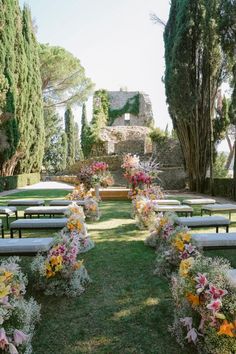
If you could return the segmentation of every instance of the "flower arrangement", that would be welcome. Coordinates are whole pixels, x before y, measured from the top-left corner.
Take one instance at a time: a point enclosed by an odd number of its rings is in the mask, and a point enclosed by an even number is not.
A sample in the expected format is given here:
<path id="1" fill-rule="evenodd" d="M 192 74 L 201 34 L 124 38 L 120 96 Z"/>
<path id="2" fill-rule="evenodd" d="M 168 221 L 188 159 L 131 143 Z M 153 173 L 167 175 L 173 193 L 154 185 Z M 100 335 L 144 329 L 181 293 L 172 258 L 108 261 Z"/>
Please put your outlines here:
<path id="1" fill-rule="evenodd" d="M 76 186 L 74 190 L 65 197 L 65 199 L 72 200 L 83 200 L 87 197 L 92 196 L 91 192 L 90 191 L 86 191 L 84 184 L 80 183 L 80 184 Z"/>
<path id="2" fill-rule="evenodd" d="M 133 175 L 128 178 L 129 182 L 131 185 L 132 190 L 137 189 L 135 188 L 142 189 L 143 189 L 145 185 L 148 187 L 150 186 L 152 182 L 152 178 L 149 175 L 142 171 L 138 171 L 133 174 Z"/>
<path id="3" fill-rule="evenodd" d="M 134 190 L 130 190 L 129 195 L 130 199 L 133 199 L 137 197 L 142 196 L 151 200 L 164 199 L 164 195 L 162 190 L 160 186 L 154 185 L 156 186 L 151 186 L 147 188 L 143 189 L 135 188 Z"/>
<path id="4" fill-rule="evenodd" d="M 94 173 L 91 167 L 92 166 L 82 166 L 80 170 L 78 176 L 77 176 L 80 183 L 81 184 L 83 184 L 86 191 L 89 191 L 93 186 L 93 178 L 92 180 Z"/>
<path id="5" fill-rule="evenodd" d="M 100 214 L 101 216 L 99 209 L 98 204 L 96 200 L 92 198 L 86 198 L 85 201 L 85 212 L 86 218 L 90 219 L 92 221 L 98 221 L 100 218 Z"/>
<path id="6" fill-rule="evenodd" d="M 77 226 L 69 234 L 64 230 L 57 235 L 52 246 L 46 255 L 42 254 L 38 254 L 34 259 L 31 266 L 33 273 L 37 275 L 37 286 L 41 289 L 43 289 L 45 294 L 59 296 L 65 295 L 70 296 L 77 296 L 83 293 L 85 289 L 84 286 L 91 281 L 84 266 L 82 261 L 76 260 L 80 250 L 80 239 Z"/>
<path id="7" fill-rule="evenodd" d="M 140 197 L 133 200 L 134 213 L 136 220 L 137 225 L 140 229 L 144 229 L 149 227 L 150 225 L 154 223 L 156 216 L 153 203 L 148 199 L 144 197 Z"/>
<path id="8" fill-rule="evenodd" d="M 230 283 L 228 275 L 230 268 L 229 262 L 221 258 L 210 258 L 199 256 L 194 259 L 185 267 L 180 267 L 179 275 L 172 278 L 172 289 L 175 305 L 175 320 L 172 329 L 173 334 L 175 334 L 178 341 L 182 346 L 194 344 L 199 353 L 214 354 L 231 354 L 236 352 L 236 288 Z"/>
<path id="9" fill-rule="evenodd" d="M 80 214 L 72 214 L 68 219 L 66 224 L 65 229 L 68 229 L 69 232 L 76 232 L 85 236 L 87 235 L 87 230 L 86 226 L 84 222 L 84 216 Z"/>
<path id="10" fill-rule="evenodd" d="M 113 177 L 109 171 L 107 171 L 105 175 L 101 177 L 100 183 L 101 187 L 107 188 L 108 187 L 112 187 L 110 186 L 114 185 L 114 181 Z"/>
<path id="11" fill-rule="evenodd" d="M 75 214 L 81 216 L 82 219 L 85 220 L 85 216 L 84 211 L 82 207 L 77 205 L 75 202 L 72 202 L 68 207 L 65 212 L 64 214 L 66 217 L 70 217 Z"/>
<path id="12" fill-rule="evenodd" d="M 108 170 L 108 164 L 104 162 L 99 162 L 99 161 L 97 162 L 93 162 L 91 166 L 90 166 L 94 174 L 101 174 Z"/>
<path id="13" fill-rule="evenodd" d="M 157 248 L 158 247 L 164 243 L 165 244 L 170 237 L 173 232 L 174 232 L 175 228 L 174 226 L 175 214 L 171 213 L 165 213 L 163 216 L 163 213 L 159 213 L 156 217 L 155 222 L 150 228 L 151 232 L 151 234 L 146 238 L 145 243 L 151 247 Z"/>
<path id="14" fill-rule="evenodd" d="M 12 257 L 0 263 L 0 318 L 1 322 L 0 335 L 0 345 L 1 353 L 20 354 L 26 353 L 28 354 L 32 353 L 31 341 L 33 336 L 36 322 L 40 320 L 40 307 L 34 299 L 25 300 L 24 297 L 26 290 L 27 279 L 23 274 L 19 266 L 19 257 Z"/>
<path id="15" fill-rule="evenodd" d="M 140 160 L 138 155 L 133 155 L 129 153 L 123 157 L 123 163 L 121 167 L 125 170 L 124 175 L 127 179 L 128 178 L 134 174 L 138 169 L 139 171 L 140 164 Z"/>

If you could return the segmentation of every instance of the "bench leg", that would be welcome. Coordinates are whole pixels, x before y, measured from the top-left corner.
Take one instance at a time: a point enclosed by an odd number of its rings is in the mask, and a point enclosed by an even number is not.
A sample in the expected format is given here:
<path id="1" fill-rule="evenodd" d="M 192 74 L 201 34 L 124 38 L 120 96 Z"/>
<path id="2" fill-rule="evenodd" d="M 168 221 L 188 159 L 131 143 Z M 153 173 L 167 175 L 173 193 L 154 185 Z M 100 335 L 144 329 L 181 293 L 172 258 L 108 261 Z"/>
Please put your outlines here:
<path id="1" fill-rule="evenodd" d="M 226 233 L 230 232 L 229 231 L 229 226 L 227 224 L 226 229 Z"/>
<path id="2" fill-rule="evenodd" d="M 18 217 L 18 211 L 15 211 L 15 218 L 17 221 Z"/>
<path id="3" fill-rule="evenodd" d="M 7 230 L 9 227 L 9 216 L 10 215 L 6 214 L 6 218 Z"/>
<path id="4" fill-rule="evenodd" d="M 19 230 L 19 238 L 23 237 L 22 236 L 22 232 L 20 228 Z"/>
<path id="5" fill-rule="evenodd" d="M 220 232 L 219 231 L 219 226 L 216 226 L 216 233 Z"/>
<path id="6" fill-rule="evenodd" d="M 2 238 L 4 238 L 4 229 L 2 224 L 1 226 L 1 230 Z"/>
<path id="7" fill-rule="evenodd" d="M 13 229 L 10 229 L 10 238 L 13 238 Z"/>

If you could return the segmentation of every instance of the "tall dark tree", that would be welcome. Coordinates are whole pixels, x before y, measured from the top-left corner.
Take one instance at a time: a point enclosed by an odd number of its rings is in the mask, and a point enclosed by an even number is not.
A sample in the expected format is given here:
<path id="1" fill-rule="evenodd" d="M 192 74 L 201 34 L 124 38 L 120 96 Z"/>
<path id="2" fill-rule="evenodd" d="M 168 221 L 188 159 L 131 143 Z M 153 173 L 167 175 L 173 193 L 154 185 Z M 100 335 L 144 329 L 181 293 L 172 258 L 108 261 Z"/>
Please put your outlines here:
<path id="1" fill-rule="evenodd" d="M 80 137 L 82 151 L 85 157 L 86 155 L 87 157 L 87 152 L 86 148 L 88 136 L 89 124 L 88 125 L 87 115 L 86 104 L 84 103 L 82 107 L 81 125 L 81 139 Z"/>
<path id="2" fill-rule="evenodd" d="M 67 136 L 68 151 L 67 152 L 67 166 L 69 167 L 73 165 L 75 161 L 75 125 L 73 113 L 71 107 L 67 107 L 66 111 L 65 112 L 65 132 Z"/>
<path id="3" fill-rule="evenodd" d="M 224 77 L 225 60 L 220 43 L 221 38 L 218 25 L 220 13 L 220 0 L 214 0 L 210 1 L 204 0 L 195 1 L 187 0 L 172 0 L 171 5 L 169 19 L 164 31 L 166 72 L 165 73 L 165 82 L 167 101 L 171 118 L 183 151 L 191 189 L 199 191 L 203 190 L 207 170 L 210 164 L 213 153 L 213 131 L 215 127 L 213 125 L 213 119 L 215 115 L 215 101 L 218 89 Z"/>
<path id="4" fill-rule="evenodd" d="M 76 121 L 74 126 L 75 140 L 75 161 L 78 161 L 83 159 L 83 153 L 81 147 L 79 132 L 79 127 L 77 122 Z"/>

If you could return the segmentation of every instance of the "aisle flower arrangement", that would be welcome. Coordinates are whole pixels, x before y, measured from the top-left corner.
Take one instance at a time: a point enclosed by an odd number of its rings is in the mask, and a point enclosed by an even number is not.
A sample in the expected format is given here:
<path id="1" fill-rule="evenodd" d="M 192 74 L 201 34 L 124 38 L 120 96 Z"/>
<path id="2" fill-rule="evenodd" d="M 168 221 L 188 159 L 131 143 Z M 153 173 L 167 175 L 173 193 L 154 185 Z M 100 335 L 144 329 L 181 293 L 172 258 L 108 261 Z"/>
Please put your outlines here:
<path id="1" fill-rule="evenodd" d="M 85 214 L 86 218 L 87 218 L 92 221 L 98 221 L 100 218 L 101 214 L 99 210 L 98 202 L 93 198 L 86 198 L 85 201 Z"/>
<path id="2" fill-rule="evenodd" d="M 65 232 L 65 230 L 57 234 L 52 246 L 46 255 L 42 254 L 38 254 L 34 259 L 32 263 L 31 268 L 36 278 L 38 288 L 42 289 L 46 295 L 51 295 L 60 296 L 64 295 L 69 296 L 79 296 L 85 291 L 85 285 L 89 283 L 90 279 L 82 260 L 78 260 L 77 257 L 80 252 L 80 243 L 81 237 L 79 231 L 83 230 L 82 228 L 77 226 L 77 222 L 81 223 L 82 218 L 78 219 L 74 215 L 75 223 L 71 218 L 67 226 L 70 232 Z M 72 230 L 69 225 L 73 225 Z"/>
<path id="3" fill-rule="evenodd" d="M 151 225 L 150 224 L 150 229 L 151 233 L 150 234 L 145 240 L 145 244 L 149 245 L 151 247 L 155 248 L 160 247 L 163 243 L 166 244 L 167 240 L 168 240 L 175 229 L 174 222 L 175 224 L 175 214 L 169 213 L 165 213 L 163 216 L 163 213 L 159 213 L 156 217 L 155 221 L 156 222 Z"/>
<path id="4" fill-rule="evenodd" d="M 231 354 L 236 352 L 236 289 L 229 281 L 228 274 L 230 267 L 229 262 L 221 258 L 210 258 L 198 256 L 187 266 L 183 272 L 180 265 L 179 275 L 172 278 L 172 290 L 175 306 L 175 320 L 172 328 L 172 332 L 176 337 L 181 346 L 189 345 L 193 345 L 199 353 L 210 354 Z"/>
<path id="5" fill-rule="evenodd" d="M 155 222 L 156 214 L 154 209 L 154 205 L 152 201 L 144 197 L 139 197 L 135 199 L 134 199 L 132 203 L 137 226 L 141 229 L 143 229 L 147 228 Z"/>
<path id="6" fill-rule="evenodd" d="M 19 263 L 20 259 L 17 257 L 12 257 L 0 263 L 0 319 L 1 323 L 0 334 L 0 345 L 1 353 L 20 354 L 24 353 L 28 354 L 32 353 L 32 348 L 31 343 L 35 328 L 35 324 L 40 320 L 40 307 L 34 299 L 25 300 L 24 297 L 26 290 L 27 279 L 23 274 L 20 268 Z"/>
<path id="7" fill-rule="evenodd" d="M 140 170 L 140 160 L 138 155 L 133 155 L 129 153 L 125 155 L 123 159 L 123 163 L 121 167 L 124 169 L 124 177 L 129 180 L 130 177 Z"/>
<path id="8" fill-rule="evenodd" d="M 88 197 L 91 197 L 92 195 L 93 194 L 89 191 L 87 191 L 84 185 L 85 184 L 80 183 L 75 187 L 73 191 L 66 196 L 65 199 L 72 200 L 83 200 Z"/>

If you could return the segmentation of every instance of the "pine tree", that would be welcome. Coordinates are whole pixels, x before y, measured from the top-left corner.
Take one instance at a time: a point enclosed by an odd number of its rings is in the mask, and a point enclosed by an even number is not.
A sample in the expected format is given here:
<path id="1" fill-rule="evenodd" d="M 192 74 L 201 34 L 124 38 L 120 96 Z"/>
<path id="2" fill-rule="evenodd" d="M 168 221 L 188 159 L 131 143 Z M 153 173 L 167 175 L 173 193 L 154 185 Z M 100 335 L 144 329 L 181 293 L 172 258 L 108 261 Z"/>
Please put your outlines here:
<path id="1" fill-rule="evenodd" d="M 75 126 L 73 113 L 71 107 L 67 107 L 66 111 L 65 112 L 65 132 L 67 136 L 68 151 L 67 156 L 67 167 L 68 167 L 72 166 L 75 162 L 75 135 L 74 130 L 75 132 Z"/>

